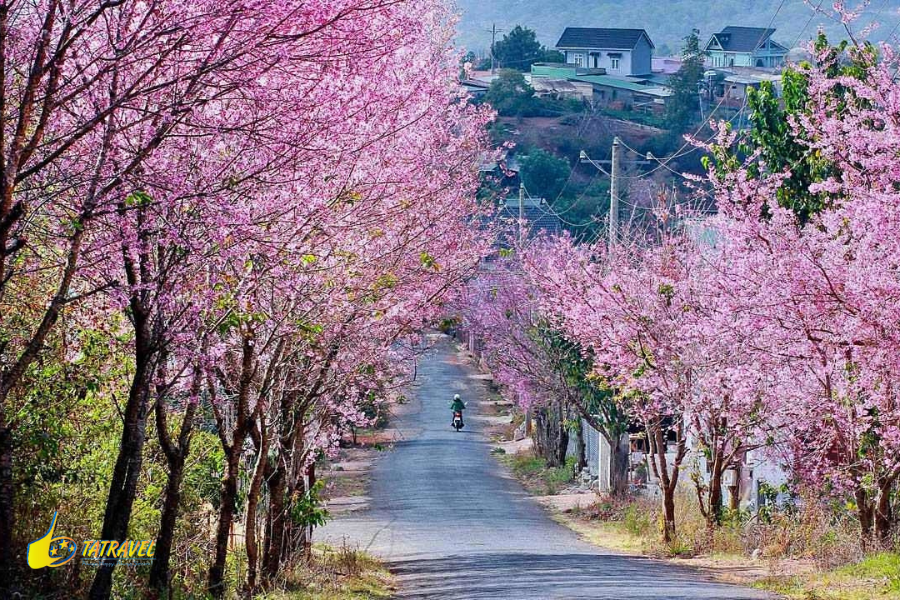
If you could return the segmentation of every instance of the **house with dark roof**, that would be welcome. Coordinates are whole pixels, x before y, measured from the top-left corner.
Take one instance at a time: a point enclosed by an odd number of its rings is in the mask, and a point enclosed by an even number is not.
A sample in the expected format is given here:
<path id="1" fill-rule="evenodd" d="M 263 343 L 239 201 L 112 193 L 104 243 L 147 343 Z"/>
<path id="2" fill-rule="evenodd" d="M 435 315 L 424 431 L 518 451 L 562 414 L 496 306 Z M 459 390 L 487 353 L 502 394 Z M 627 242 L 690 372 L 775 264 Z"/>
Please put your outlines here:
<path id="1" fill-rule="evenodd" d="M 644 29 L 589 28 L 575 27 L 566 27 L 555 47 L 565 55 L 565 62 L 580 67 L 594 69 L 603 68 L 608 75 L 621 76 L 648 75 L 652 73 L 652 54 L 655 46 Z"/>
<path id="2" fill-rule="evenodd" d="M 518 196 L 510 196 L 499 207 L 496 214 L 496 218 L 501 224 L 503 229 L 510 235 L 518 235 L 519 227 L 524 226 L 529 238 L 542 233 L 556 235 L 562 231 L 562 221 L 546 200 L 542 198 L 525 198 L 520 209 Z"/>
<path id="3" fill-rule="evenodd" d="M 779 68 L 783 66 L 789 49 L 771 39 L 776 29 L 765 28 L 728 26 L 718 33 L 714 34 L 706 45 L 705 49 L 708 54 L 708 65 L 712 67 L 736 67 Z"/>

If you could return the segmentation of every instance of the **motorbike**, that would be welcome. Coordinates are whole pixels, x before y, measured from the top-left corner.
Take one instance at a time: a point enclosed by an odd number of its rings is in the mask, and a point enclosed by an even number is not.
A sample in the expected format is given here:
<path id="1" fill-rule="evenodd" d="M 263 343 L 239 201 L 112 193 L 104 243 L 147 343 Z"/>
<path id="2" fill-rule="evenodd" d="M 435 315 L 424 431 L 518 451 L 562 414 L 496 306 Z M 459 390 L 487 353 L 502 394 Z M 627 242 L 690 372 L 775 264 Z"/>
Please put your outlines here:
<path id="1" fill-rule="evenodd" d="M 458 410 L 453 412 L 453 416 L 452 425 L 458 433 L 464 426 L 464 424 L 462 415 L 462 411 Z"/>

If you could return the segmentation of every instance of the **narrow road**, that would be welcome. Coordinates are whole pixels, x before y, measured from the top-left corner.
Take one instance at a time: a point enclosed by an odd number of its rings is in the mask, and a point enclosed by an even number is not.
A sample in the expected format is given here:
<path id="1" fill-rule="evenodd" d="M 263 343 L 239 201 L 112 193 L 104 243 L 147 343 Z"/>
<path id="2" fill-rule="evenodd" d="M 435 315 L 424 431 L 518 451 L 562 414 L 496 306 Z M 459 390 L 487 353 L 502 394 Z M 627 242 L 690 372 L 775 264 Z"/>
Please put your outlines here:
<path id="1" fill-rule="evenodd" d="M 318 537 L 336 545 L 345 540 L 384 559 L 399 579 L 401 599 L 524 599 L 757 599 L 772 598 L 762 592 L 706 581 L 692 571 L 638 557 L 616 555 L 580 541 L 574 533 L 551 520 L 541 507 L 525 493 L 517 482 L 505 476 L 489 451 L 490 447 L 479 422 L 477 403 L 471 400 L 485 397 L 486 388 L 476 371 L 460 359 L 448 339 L 442 338 L 420 366 L 413 393 L 420 405 L 399 424 L 405 439 L 377 461 L 372 474 L 371 509 L 338 518 L 319 532 Z M 450 426 L 449 402 L 455 392 L 470 402 L 466 428 L 457 434 Z"/>

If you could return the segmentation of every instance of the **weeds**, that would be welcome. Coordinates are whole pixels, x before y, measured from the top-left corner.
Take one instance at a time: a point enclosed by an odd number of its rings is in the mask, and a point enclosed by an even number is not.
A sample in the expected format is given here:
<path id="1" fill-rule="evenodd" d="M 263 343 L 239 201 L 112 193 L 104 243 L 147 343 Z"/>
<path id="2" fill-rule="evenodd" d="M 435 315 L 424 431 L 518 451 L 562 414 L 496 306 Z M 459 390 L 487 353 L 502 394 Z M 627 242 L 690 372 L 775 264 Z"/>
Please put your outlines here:
<path id="1" fill-rule="evenodd" d="M 865 558 L 858 563 L 840 568 L 837 572 L 840 575 L 845 575 L 883 582 L 883 591 L 900 594 L 900 554 L 883 552 Z"/>
<path id="2" fill-rule="evenodd" d="M 566 464 L 559 467 L 546 467 L 546 460 L 529 453 L 522 453 L 513 455 L 497 454 L 511 469 L 515 477 L 521 481 L 530 492 L 540 494 L 555 495 L 574 480 L 574 469 L 575 463 L 574 458 L 567 459 Z"/>
<path id="3" fill-rule="evenodd" d="M 383 598 L 390 598 L 393 588 L 390 575 L 376 559 L 345 543 L 336 548 L 320 545 L 315 546 L 309 561 L 300 563 L 287 570 L 287 576 L 260 598 L 267 600 L 357 600 Z"/>

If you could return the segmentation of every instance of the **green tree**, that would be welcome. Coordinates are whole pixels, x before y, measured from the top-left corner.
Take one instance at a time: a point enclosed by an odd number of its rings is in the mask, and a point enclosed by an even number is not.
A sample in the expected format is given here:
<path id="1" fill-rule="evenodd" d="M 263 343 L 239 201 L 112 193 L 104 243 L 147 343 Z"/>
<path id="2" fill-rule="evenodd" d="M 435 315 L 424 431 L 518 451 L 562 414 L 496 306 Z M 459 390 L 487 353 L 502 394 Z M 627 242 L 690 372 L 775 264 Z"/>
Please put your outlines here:
<path id="1" fill-rule="evenodd" d="M 534 149 L 521 162 L 521 175 L 523 183 L 528 191 L 533 195 L 545 198 L 552 202 L 560 195 L 570 175 L 571 170 L 567 161 L 549 152 L 539 149 Z"/>
<path id="2" fill-rule="evenodd" d="M 751 89 L 748 96 L 751 130 L 742 147 L 743 154 L 757 153 L 769 172 L 791 171 L 791 176 L 777 189 L 777 198 L 780 205 L 793 210 L 802 223 L 827 205 L 829 198 L 825 192 L 810 192 L 810 186 L 835 174 L 833 166 L 808 147 L 805 132 L 795 130 L 791 123 L 795 117 L 808 113 L 808 80 L 804 64 L 798 69 L 787 67 L 782 74 L 782 96 L 778 97 L 771 83 L 763 82 L 758 90 Z M 849 62 L 840 58 L 848 53 L 848 43 L 844 41 L 836 47 L 830 47 L 825 35 L 820 33 L 816 43 L 816 52 L 823 56 L 829 77 L 846 76 L 860 78 L 866 77 L 870 66 L 875 64 L 877 53 L 875 47 L 868 43 L 860 49 L 849 48 Z M 837 86 L 835 92 L 839 106 L 848 100 L 845 87 Z"/>
<path id="3" fill-rule="evenodd" d="M 787 67 L 782 74 L 782 93 L 779 98 L 770 82 L 763 82 L 758 90 L 750 89 L 748 95 L 750 129 L 735 148 L 715 147 L 712 156 L 703 158 L 706 166 L 714 162 L 716 171 L 721 175 L 738 169 L 747 156 L 756 155 L 759 159 L 749 166 L 750 175 L 758 176 L 763 168 L 768 173 L 790 172 L 790 177 L 783 181 L 776 193 L 779 205 L 792 210 L 803 224 L 829 204 L 830 197 L 826 192 L 810 192 L 810 186 L 836 175 L 835 167 L 808 146 L 805 131 L 793 128 L 795 118 L 809 113 L 808 78 L 806 74 L 809 64 L 801 64 L 797 68 Z M 829 77 L 833 78 L 841 76 L 864 78 L 878 59 L 877 49 L 868 42 L 858 49 L 845 41 L 832 48 L 824 34 L 820 34 L 815 45 L 816 52 Z M 834 96 L 835 110 L 839 111 L 849 102 L 865 102 L 851 94 L 845 86 L 835 86 L 831 92 Z"/>
<path id="4" fill-rule="evenodd" d="M 527 83 L 522 74 L 516 71 L 503 69 L 498 77 L 493 81 L 484 97 L 484 101 L 488 103 L 502 116 L 517 116 L 521 117 L 532 116 L 538 111 L 538 101 L 535 97 L 533 88 Z"/>
<path id="5" fill-rule="evenodd" d="M 532 335 L 545 352 L 552 367 L 560 376 L 566 391 L 566 400 L 578 416 L 582 418 L 604 438 L 610 448 L 607 467 L 610 474 L 610 495 L 623 498 L 628 492 L 628 474 L 630 441 L 628 429 L 629 421 L 625 403 L 616 398 L 616 391 L 596 376 L 592 357 L 580 345 L 568 339 L 557 330 L 543 322 Z"/>
<path id="6" fill-rule="evenodd" d="M 700 48 L 699 30 L 693 30 L 691 34 L 684 39 L 684 47 L 682 53 L 682 65 L 678 72 L 670 79 L 669 86 L 673 94 L 668 100 L 666 119 L 668 128 L 679 131 L 684 131 L 696 120 L 699 114 L 699 94 L 698 85 L 703 77 L 706 52 Z"/>
<path id="7" fill-rule="evenodd" d="M 493 46 L 493 54 L 501 67 L 521 71 L 529 71 L 534 62 L 561 62 L 563 58 L 561 53 L 545 48 L 537 39 L 536 34 L 533 30 L 517 25 L 510 33 L 504 36 L 502 40 L 495 42 Z"/>

